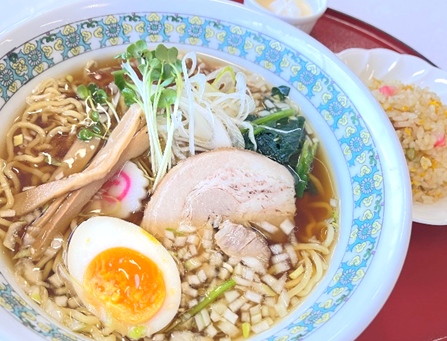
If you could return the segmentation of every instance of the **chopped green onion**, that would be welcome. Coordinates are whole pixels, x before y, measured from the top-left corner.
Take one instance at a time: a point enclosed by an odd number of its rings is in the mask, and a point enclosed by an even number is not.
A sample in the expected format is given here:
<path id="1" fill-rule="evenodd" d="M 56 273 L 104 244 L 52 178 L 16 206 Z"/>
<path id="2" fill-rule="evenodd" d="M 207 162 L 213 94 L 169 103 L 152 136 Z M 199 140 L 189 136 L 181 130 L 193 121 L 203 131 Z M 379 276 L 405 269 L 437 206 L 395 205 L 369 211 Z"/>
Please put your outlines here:
<path id="1" fill-rule="evenodd" d="M 206 295 L 205 299 L 198 304 L 187 311 L 186 314 L 188 314 L 192 317 L 200 311 L 211 303 L 215 301 L 218 297 L 231 288 L 236 285 L 236 281 L 232 278 L 231 279 L 223 283 L 214 289 L 212 290 L 207 294 Z"/>
<path id="2" fill-rule="evenodd" d="M 39 293 L 33 293 L 30 297 L 35 301 L 40 304 L 42 303 L 42 301 L 41 297 Z"/>
<path id="3" fill-rule="evenodd" d="M 177 326 L 189 320 L 193 317 L 203 309 L 213 302 L 222 295 L 222 294 L 236 285 L 236 281 L 232 278 L 231 279 L 223 283 L 212 290 L 206 294 L 204 299 L 195 306 L 191 308 L 184 313 L 167 328 L 164 332 L 170 331 Z"/>
<path id="4" fill-rule="evenodd" d="M 165 230 L 172 232 L 174 235 L 181 236 L 186 234 L 182 232 L 172 228 L 168 228 Z"/>
<path id="5" fill-rule="evenodd" d="M 146 336 L 146 328 L 143 326 L 137 326 L 133 328 L 128 332 L 128 337 L 132 339 L 139 339 L 145 336 Z"/>
<path id="6" fill-rule="evenodd" d="M 414 160 L 416 156 L 416 152 L 414 148 L 410 148 L 406 150 L 406 156 L 409 161 L 413 161 Z"/>
<path id="7" fill-rule="evenodd" d="M 191 258 L 187 260 L 184 265 L 187 270 L 187 271 L 191 271 L 195 269 L 196 269 L 202 265 L 202 263 L 196 259 L 195 258 Z"/>
<path id="8" fill-rule="evenodd" d="M 250 323 L 246 322 L 242 323 L 242 330 L 243 336 L 246 340 L 249 337 L 250 333 L 251 326 Z"/>

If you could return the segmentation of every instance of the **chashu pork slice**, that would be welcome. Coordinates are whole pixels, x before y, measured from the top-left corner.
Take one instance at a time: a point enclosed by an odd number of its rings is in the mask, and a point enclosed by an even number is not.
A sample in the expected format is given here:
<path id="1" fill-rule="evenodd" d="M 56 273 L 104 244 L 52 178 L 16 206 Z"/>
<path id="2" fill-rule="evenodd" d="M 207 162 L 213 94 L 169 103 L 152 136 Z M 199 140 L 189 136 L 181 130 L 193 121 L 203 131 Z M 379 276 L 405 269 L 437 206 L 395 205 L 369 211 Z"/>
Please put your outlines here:
<path id="1" fill-rule="evenodd" d="M 240 258 L 245 265 L 249 266 L 257 272 L 264 273 L 268 265 L 271 256 L 271 252 L 267 242 L 261 235 L 250 228 L 226 220 L 219 226 L 219 230 L 215 235 L 215 239 L 216 243 L 225 254 L 229 256 L 234 256 Z"/>
<path id="2" fill-rule="evenodd" d="M 166 228 L 177 228 L 182 221 L 199 227 L 211 218 L 219 217 L 236 223 L 257 222 L 266 221 L 277 226 L 287 218 L 293 220 L 296 211 L 295 200 L 294 178 L 285 167 L 255 152 L 233 148 L 221 148 L 191 157 L 180 163 L 171 169 L 156 189 L 146 208 L 141 226 L 150 233 L 161 238 Z"/>

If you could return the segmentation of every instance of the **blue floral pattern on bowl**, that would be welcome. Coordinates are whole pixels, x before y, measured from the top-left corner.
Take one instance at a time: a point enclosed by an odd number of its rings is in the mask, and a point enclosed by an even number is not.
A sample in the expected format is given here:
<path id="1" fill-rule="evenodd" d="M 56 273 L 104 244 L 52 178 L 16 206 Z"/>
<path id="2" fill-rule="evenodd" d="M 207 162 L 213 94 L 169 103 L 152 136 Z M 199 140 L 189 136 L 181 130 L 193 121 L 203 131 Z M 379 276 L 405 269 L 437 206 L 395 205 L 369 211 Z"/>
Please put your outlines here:
<path id="1" fill-rule="evenodd" d="M 337 313 L 353 293 L 364 277 L 373 258 L 377 247 L 383 221 L 384 192 L 382 170 L 374 142 L 362 117 L 338 85 L 319 67 L 292 48 L 270 37 L 243 27 L 210 18 L 172 13 L 133 13 L 126 15 L 110 15 L 77 22 L 55 29 L 20 46 L 0 59 L 0 109 L 28 81 L 55 65 L 89 51 L 128 43 L 140 39 L 153 43 L 167 43 L 205 47 L 252 62 L 270 71 L 301 93 L 312 105 L 324 120 L 338 141 L 350 174 L 354 201 L 354 214 L 347 249 L 337 270 L 329 285 L 310 307 L 288 326 L 272 336 L 267 340 L 304 340 Z M 50 340 L 77 340 L 81 338 L 60 328 L 31 306 L 10 286 L 4 276 L 0 274 L 0 305 L 24 324 Z"/>

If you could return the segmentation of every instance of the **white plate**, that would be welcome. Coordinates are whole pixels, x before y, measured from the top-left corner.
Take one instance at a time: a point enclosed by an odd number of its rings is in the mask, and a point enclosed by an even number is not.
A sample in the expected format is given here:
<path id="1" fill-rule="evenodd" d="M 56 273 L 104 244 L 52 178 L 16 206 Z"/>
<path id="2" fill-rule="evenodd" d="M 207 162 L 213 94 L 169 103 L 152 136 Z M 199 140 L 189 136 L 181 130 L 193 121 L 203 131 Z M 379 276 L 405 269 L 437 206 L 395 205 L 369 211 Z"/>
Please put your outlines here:
<path id="1" fill-rule="evenodd" d="M 404 157 L 392 127 L 380 106 L 363 84 L 333 53 L 309 36 L 287 24 L 269 16 L 259 14 L 227 1 L 181 0 L 148 1 L 134 0 L 105 2 L 85 0 L 50 11 L 18 26 L 0 37 L 0 136 L 4 133 L 27 93 L 45 77 L 61 75 L 76 66 L 81 66 L 89 59 L 117 55 L 130 42 L 142 38 L 154 44 L 163 43 L 210 54 L 259 73 L 275 85 L 288 84 L 291 88 L 291 97 L 299 103 L 311 124 L 316 130 L 328 155 L 341 205 L 340 220 L 340 237 L 327 273 L 317 287 L 295 312 L 253 340 L 275 340 L 296 339 L 309 341 L 354 340 L 372 320 L 386 301 L 397 279 L 405 258 L 411 227 L 411 190 Z M 14 281 L 5 255 L 0 255 L 0 339 L 4 341 L 40 339 L 39 335 L 48 340 L 84 340 L 85 338 L 69 332 L 42 313 L 39 307 L 23 294 Z"/>
<path id="2" fill-rule="evenodd" d="M 367 83 L 373 78 L 381 80 L 399 80 L 406 84 L 414 84 L 423 88 L 428 87 L 440 97 L 443 103 L 447 103 L 447 72 L 433 66 L 420 58 L 410 55 L 405 55 L 386 49 L 349 49 L 339 53 L 338 56 L 363 82 Z M 413 203 L 413 221 L 433 225 L 447 225 L 447 197 L 430 205 L 417 202 Z"/>

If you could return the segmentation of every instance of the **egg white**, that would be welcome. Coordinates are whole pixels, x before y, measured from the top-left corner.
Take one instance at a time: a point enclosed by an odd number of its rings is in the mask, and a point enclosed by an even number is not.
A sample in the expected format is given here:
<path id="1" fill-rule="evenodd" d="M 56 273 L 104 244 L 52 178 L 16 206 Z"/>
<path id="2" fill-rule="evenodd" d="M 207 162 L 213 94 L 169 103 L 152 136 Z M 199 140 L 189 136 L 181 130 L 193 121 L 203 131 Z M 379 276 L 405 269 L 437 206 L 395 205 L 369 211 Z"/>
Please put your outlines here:
<path id="1" fill-rule="evenodd" d="M 146 335 L 150 335 L 164 328 L 175 316 L 179 308 L 181 296 L 181 285 L 180 276 L 174 260 L 165 248 L 152 236 L 135 224 L 117 218 L 97 216 L 89 219 L 78 226 L 72 235 L 69 244 L 67 255 L 67 262 L 68 270 L 74 281 L 76 293 L 88 309 L 107 325 L 118 326 L 117 330 L 128 332 L 133 326 L 120 326 L 120 321 L 111 321 L 109 316 L 100 302 L 90 302 L 87 298 L 83 285 L 86 268 L 97 255 L 110 248 L 125 247 L 138 252 L 152 260 L 163 273 L 166 291 L 165 299 L 160 309 L 150 320 L 143 323 L 138 323 L 138 326 L 144 326 L 146 330 Z M 94 307 L 100 305 L 100 312 Z"/>

